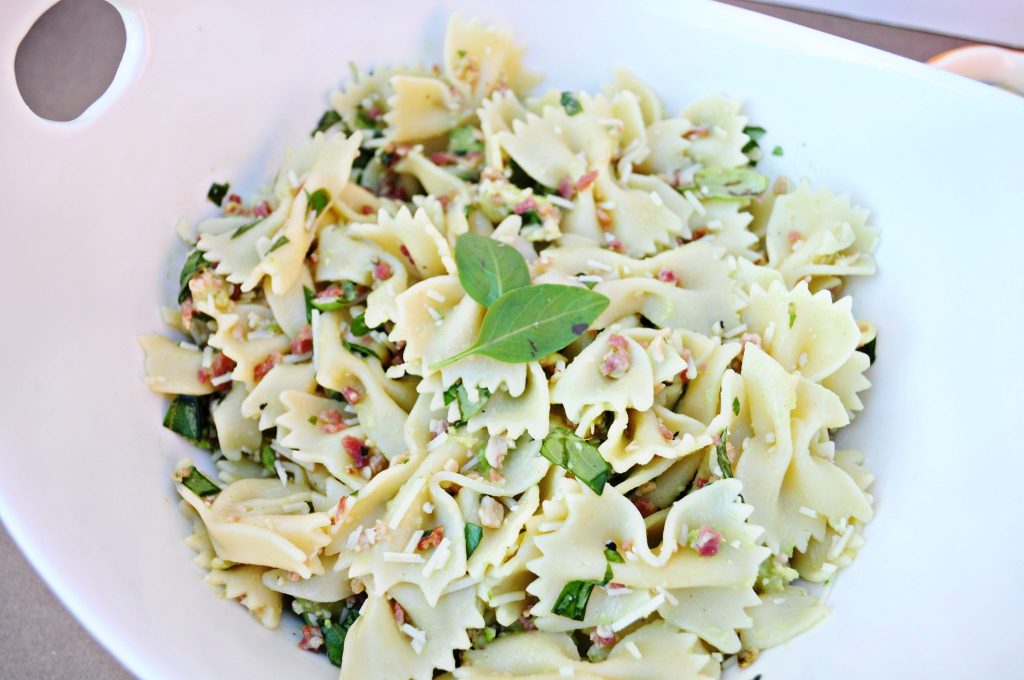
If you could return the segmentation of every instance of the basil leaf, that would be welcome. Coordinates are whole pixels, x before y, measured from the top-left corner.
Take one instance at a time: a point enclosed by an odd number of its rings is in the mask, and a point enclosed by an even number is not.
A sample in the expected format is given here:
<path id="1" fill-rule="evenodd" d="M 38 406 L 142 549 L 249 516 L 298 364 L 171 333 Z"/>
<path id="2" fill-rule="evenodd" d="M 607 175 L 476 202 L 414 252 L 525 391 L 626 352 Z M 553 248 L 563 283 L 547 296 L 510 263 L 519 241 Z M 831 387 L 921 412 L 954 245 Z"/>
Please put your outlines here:
<path id="1" fill-rule="evenodd" d="M 356 284 L 349 280 L 341 281 L 342 294 L 334 297 L 324 298 L 318 298 L 314 295 L 308 302 L 309 306 L 320 311 L 333 311 L 347 307 L 354 303 L 358 299 L 359 293 Z"/>
<path id="2" fill-rule="evenodd" d="M 721 470 L 723 479 L 735 477 L 732 466 L 727 454 L 727 445 L 728 429 L 724 429 L 720 435 L 720 440 L 716 447 L 716 454 L 718 463 Z"/>
<path id="3" fill-rule="evenodd" d="M 303 290 L 306 312 L 307 323 L 312 323 L 312 311 L 314 308 L 312 302 L 315 296 L 314 291 L 307 286 L 303 286 Z"/>
<path id="4" fill-rule="evenodd" d="M 376 119 L 372 118 L 364 106 L 361 104 L 356 107 L 356 116 L 355 125 L 356 129 L 363 129 L 370 130 L 376 133 L 382 131 L 383 124 L 379 117 Z"/>
<path id="5" fill-rule="evenodd" d="M 558 427 L 553 429 L 543 441 L 540 452 L 547 459 L 572 473 L 600 496 L 611 471 L 611 467 L 603 458 L 597 448 L 592 444 L 565 428 Z"/>
<path id="6" fill-rule="evenodd" d="M 724 200 L 747 199 L 761 194 L 768 189 L 769 182 L 767 177 L 749 168 L 722 168 L 708 167 L 697 171 L 694 176 L 694 180 L 701 194 L 706 197 Z"/>
<path id="7" fill-rule="evenodd" d="M 198 250 L 193 250 L 188 256 L 179 277 L 180 289 L 178 299 L 179 304 L 185 301 L 190 295 L 190 291 L 188 285 L 191 279 L 194 275 L 208 264 L 202 252 Z"/>
<path id="8" fill-rule="evenodd" d="M 613 572 L 610 561 L 606 563 L 606 569 L 603 578 L 603 580 L 596 585 L 604 586 L 611 582 L 614 577 Z"/>
<path id="9" fill-rule="evenodd" d="M 738 398 L 734 398 L 732 405 L 732 410 L 735 416 L 738 416 L 740 412 L 740 403 Z"/>
<path id="10" fill-rule="evenodd" d="M 372 349 L 359 343 L 354 343 L 343 339 L 342 344 L 350 353 L 364 357 L 374 357 L 381 361 L 381 357 Z"/>
<path id="11" fill-rule="evenodd" d="M 436 364 L 432 369 L 442 368 L 472 354 L 480 354 L 508 363 L 526 363 L 560 350 L 584 333 L 592 322 L 606 309 L 610 302 L 608 298 L 585 288 L 554 284 L 541 284 L 518 288 L 505 293 L 488 308 L 476 342 L 469 348 Z"/>
<path id="12" fill-rule="evenodd" d="M 784 151 L 782 147 L 778 145 L 774 147 L 772 151 L 772 155 L 779 157 L 783 156 L 784 155 Z"/>
<path id="13" fill-rule="evenodd" d="M 535 210 L 527 210 L 522 213 L 521 217 L 523 226 L 528 226 L 539 225 L 543 223 L 543 221 L 539 213 Z"/>
<path id="14" fill-rule="evenodd" d="M 193 465 L 188 470 L 181 480 L 183 485 L 201 498 L 219 493 L 221 489 L 204 475 Z"/>
<path id="15" fill-rule="evenodd" d="M 788 327 L 791 329 L 794 325 L 797 318 L 797 313 L 795 303 L 791 302 L 788 305 Z"/>
<path id="16" fill-rule="evenodd" d="M 613 563 L 624 563 L 624 559 L 620 553 L 616 550 L 610 548 L 606 548 L 604 553 L 608 562 Z"/>
<path id="17" fill-rule="evenodd" d="M 576 96 L 571 92 L 567 91 L 563 91 L 560 98 L 560 102 L 567 115 L 572 116 L 579 114 L 583 111 L 582 105 Z"/>
<path id="18" fill-rule="evenodd" d="M 289 243 L 289 239 L 285 236 L 281 235 L 271 246 L 267 252 L 268 255 L 288 243 Z"/>
<path id="19" fill-rule="evenodd" d="M 464 155 L 470 152 L 479 151 L 483 151 L 483 143 L 477 138 L 475 129 L 469 125 L 461 125 L 452 129 L 449 136 L 448 147 L 448 151 L 455 154 Z"/>
<path id="20" fill-rule="evenodd" d="M 307 201 L 307 205 L 315 211 L 318 217 L 324 210 L 330 201 L 330 196 L 326 189 L 320 187 L 311 194 L 306 190 Z"/>
<path id="21" fill-rule="evenodd" d="M 554 193 L 553 189 L 542 184 L 534 179 L 520 166 L 512 159 L 508 159 L 508 166 L 510 173 L 508 181 L 515 186 L 525 189 L 532 189 L 534 194 L 540 196 L 548 195 Z"/>
<path id="22" fill-rule="evenodd" d="M 347 633 L 359 616 L 359 611 L 355 606 L 346 610 L 340 617 L 339 622 L 333 622 L 329 619 L 324 621 L 321 625 L 321 631 L 323 635 L 327 654 L 330 663 L 340 667 L 342 660 Z"/>
<path id="23" fill-rule="evenodd" d="M 748 126 L 743 129 L 743 133 L 749 137 L 749 141 L 741 149 L 742 153 L 746 154 L 755 149 L 759 148 L 759 140 L 766 134 L 766 130 L 764 128 L 756 126 Z"/>
<path id="24" fill-rule="evenodd" d="M 467 559 L 471 556 L 478 546 L 482 538 L 482 527 L 476 524 L 467 522 L 464 526 L 464 530 L 466 547 L 466 555 Z"/>
<path id="25" fill-rule="evenodd" d="M 875 361 L 875 355 L 877 336 L 869 342 L 858 348 L 859 351 L 867 355 L 869 359 L 869 365 L 873 365 Z"/>
<path id="26" fill-rule="evenodd" d="M 489 307 L 502 295 L 510 290 L 529 285 L 530 275 L 525 258 L 514 248 L 491 238 L 465 232 L 456 239 L 455 256 L 460 283 L 467 293 L 476 301 L 485 307 Z"/>
<path id="27" fill-rule="evenodd" d="M 260 449 L 260 460 L 265 469 L 272 474 L 276 474 L 276 469 L 275 464 L 277 460 L 276 452 L 273 449 L 269 444 L 263 444 Z"/>
<path id="28" fill-rule="evenodd" d="M 205 443 L 209 435 L 209 417 L 208 398 L 189 395 L 176 395 L 172 401 L 165 415 L 163 426 L 178 434 L 187 438 L 198 444 Z"/>
<path id="29" fill-rule="evenodd" d="M 554 614 L 562 616 L 578 621 L 584 621 L 586 610 L 592 590 L 597 584 L 593 581 L 585 581 L 575 580 L 567 583 L 560 592 L 552 608 Z"/>
<path id="30" fill-rule="evenodd" d="M 489 390 L 481 387 L 477 388 L 479 399 L 475 401 L 470 401 L 468 391 L 460 381 L 450 386 L 443 394 L 443 404 L 448 407 L 452 402 L 457 400 L 460 413 L 459 420 L 450 424 L 454 427 L 460 427 L 481 410 L 490 396 Z"/>
<path id="31" fill-rule="evenodd" d="M 311 132 L 311 136 L 314 136 L 316 132 L 325 132 L 336 124 L 342 121 L 340 114 L 335 109 L 329 109 L 322 115 L 313 131 Z"/>
<path id="32" fill-rule="evenodd" d="M 371 328 L 366 324 L 365 317 L 365 313 L 357 316 L 352 320 L 350 327 L 350 332 L 357 337 L 362 337 L 370 333 L 371 330 L 376 330 Z"/>
<path id="33" fill-rule="evenodd" d="M 208 190 L 207 198 L 217 206 L 221 206 L 224 198 L 227 194 L 230 187 L 230 183 L 212 183 Z"/>
<path id="34" fill-rule="evenodd" d="M 262 222 L 263 218 L 254 221 L 241 226 L 235 230 L 232 234 L 230 238 L 235 239 L 241 236 Z"/>

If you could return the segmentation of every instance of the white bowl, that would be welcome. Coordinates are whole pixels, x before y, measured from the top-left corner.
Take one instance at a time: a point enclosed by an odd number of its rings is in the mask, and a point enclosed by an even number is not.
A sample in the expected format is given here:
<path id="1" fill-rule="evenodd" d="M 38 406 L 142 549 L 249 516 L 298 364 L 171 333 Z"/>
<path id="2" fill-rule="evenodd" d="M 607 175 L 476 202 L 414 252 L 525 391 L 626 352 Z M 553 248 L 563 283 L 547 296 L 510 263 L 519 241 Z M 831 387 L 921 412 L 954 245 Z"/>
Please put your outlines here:
<path id="1" fill-rule="evenodd" d="M 877 516 L 867 531 L 868 544 L 832 591 L 833 614 L 822 624 L 735 677 L 798 678 L 912 678 L 1005 676 L 1005 653 L 1018 647 L 1017 610 L 1024 601 L 1024 553 L 1016 533 L 1021 513 L 1014 485 L 1024 476 L 1019 389 L 1024 382 L 1020 360 L 1024 181 L 1024 99 L 875 50 L 731 7 L 702 2 L 586 3 L 515 2 L 314 3 L 123 0 L 130 49 L 112 89 L 76 123 L 40 121 L 20 101 L 11 66 L 17 43 L 50 0 L 7 6 L 0 41 L 0 152 L 2 156 L 4 329 L 0 397 L 0 511 L 12 535 L 64 602 L 129 669 L 146 678 L 220 677 L 225 678 L 335 677 L 325 659 L 297 650 L 294 636 L 262 630 L 242 608 L 216 601 L 193 565 L 169 477 L 174 461 L 191 451 L 160 423 L 164 403 L 145 389 L 135 334 L 160 329 L 158 304 L 171 302 L 183 250 L 172 229 L 176 218 L 208 215 L 205 190 L 214 179 L 252 190 L 269 177 L 286 146 L 307 135 L 351 61 L 437 60 L 444 23 L 452 8 L 509 26 L 528 47 L 528 64 L 545 72 L 550 86 L 597 87 L 617 64 L 629 65 L 674 107 L 715 90 L 746 99 L 749 114 L 786 153 L 766 160 L 767 171 L 813 178 L 869 207 L 883 234 L 878 276 L 855 287 L 855 312 L 878 325 L 880 342 L 866 409 L 840 443 L 864 449 L 876 477 Z"/>

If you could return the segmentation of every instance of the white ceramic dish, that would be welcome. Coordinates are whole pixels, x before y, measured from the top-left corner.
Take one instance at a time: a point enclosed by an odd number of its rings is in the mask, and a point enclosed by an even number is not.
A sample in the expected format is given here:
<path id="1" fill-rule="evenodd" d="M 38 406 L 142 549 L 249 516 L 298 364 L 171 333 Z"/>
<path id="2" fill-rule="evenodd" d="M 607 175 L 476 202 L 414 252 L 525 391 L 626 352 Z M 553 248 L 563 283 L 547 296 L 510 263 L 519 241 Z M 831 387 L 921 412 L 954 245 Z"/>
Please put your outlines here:
<path id="1" fill-rule="evenodd" d="M 1017 609 L 1024 600 L 1024 549 L 1015 530 L 1021 515 L 1014 485 L 1024 474 L 1018 425 L 1023 284 L 1020 275 L 1024 99 L 865 47 L 733 8 L 704 2 L 586 3 L 520 2 L 502 7 L 469 2 L 312 3 L 123 0 L 129 50 L 112 89 L 76 123 L 56 124 L 36 119 L 17 94 L 12 67 L 16 44 L 48 3 L 31 0 L 6 6 L 0 42 L 0 149 L 5 213 L 0 278 L 5 294 L 0 403 L 0 510 L 6 525 L 40 572 L 74 613 L 129 669 L 146 678 L 334 678 L 325 659 L 297 650 L 294 637 L 262 630 L 242 608 L 217 601 L 192 565 L 168 474 L 188 447 L 159 425 L 164 403 L 145 389 L 135 334 L 160 328 L 158 304 L 170 302 L 182 253 L 172 227 L 179 214 L 193 219 L 211 211 L 203 198 L 210 182 L 227 178 L 249 190 L 268 177 L 286 145 L 307 134 L 351 60 L 367 63 L 434 58 L 451 9 L 509 26 L 528 47 L 528 64 L 547 73 L 549 85 L 596 87 L 617 63 L 630 66 L 675 106 L 716 89 L 747 100 L 750 115 L 786 153 L 765 166 L 852 193 L 884 231 L 877 277 L 854 288 L 857 314 L 878 324 L 880 341 L 867 407 L 840 443 L 864 449 L 876 476 L 877 517 L 867 531 L 868 544 L 832 592 L 833 614 L 821 625 L 735 676 L 747 678 L 1006 677 L 1003 654 L 1017 645 Z"/>

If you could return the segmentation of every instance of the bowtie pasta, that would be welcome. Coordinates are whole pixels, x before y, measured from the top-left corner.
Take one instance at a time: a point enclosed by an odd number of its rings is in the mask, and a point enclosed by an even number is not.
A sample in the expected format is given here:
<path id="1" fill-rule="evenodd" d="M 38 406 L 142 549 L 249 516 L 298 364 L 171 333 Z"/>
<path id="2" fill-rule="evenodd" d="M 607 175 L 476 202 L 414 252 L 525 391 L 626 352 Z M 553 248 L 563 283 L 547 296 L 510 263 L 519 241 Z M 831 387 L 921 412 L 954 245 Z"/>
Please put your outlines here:
<path id="1" fill-rule="evenodd" d="M 449 22 L 441 67 L 394 67 L 354 73 L 310 137 L 290 150 L 271 185 L 245 199 L 217 183 L 209 191 L 219 215 L 181 228 L 190 246 L 176 306 L 163 317 L 184 341 L 153 334 L 142 338 L 148 386 L 172 399 L 163 424 L 209 454 L 177 465 L 173 479 L 194 529 L 188 540 L 209 584 L 273 628 L 289 609 L 301 618 L 300 649 L 323 653 L 348 678 L 558 678 L 711 678 L 812 627 L 826 615 L 823 590 L 855 557 L 872 514 L 871 478 L 858 451 L 837 449 L 834 434 L 860 412 L 874 350 L 874 328 L 854 318 L 850 297 L 839 297 L 847 277 L 873 274 L 877 232 L 847 197 L 758 173 L 763 129 L 750 125 L 738 102 L 714 94 L 671 116 L 648 86 L 621 70 L 601 92 L 529 93 L 538 80 L 521 62 L 522 50 L 506 32 L 455 17 Z"/>

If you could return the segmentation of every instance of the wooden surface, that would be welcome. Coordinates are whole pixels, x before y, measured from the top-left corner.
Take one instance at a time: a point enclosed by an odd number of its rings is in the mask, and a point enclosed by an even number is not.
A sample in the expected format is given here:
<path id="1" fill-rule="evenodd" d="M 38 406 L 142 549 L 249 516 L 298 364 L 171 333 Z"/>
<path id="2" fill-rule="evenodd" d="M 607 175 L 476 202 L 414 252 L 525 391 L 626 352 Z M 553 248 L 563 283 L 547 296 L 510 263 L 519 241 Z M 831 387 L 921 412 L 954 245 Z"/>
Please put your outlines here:
<path id="1" fill-rule="evenodd" d="M 42 678 L 58 680 L 101 679 L 126 679 L 132 677 L 101 647 L 63 607 L 28 564 L 4 530 L 0 529 L 0 636 L 0 678 Z M 19 51 L 18 72 L 24 98 L 36 112 L 55 120 L 73 120 L 107 85 L 119 58 L 119 46 L 124 44 L 124 28 L 109 21 L 99 0 L 68 0 L 50 12 Z M 868 23 L 801 10 L 770 6 L 744 0 L 727 0 L 730 4 L 765 13 L 921 61 L 967 42 L 957 38 Z M 82 44 L 76 36 L 89 35 L 90 44 Z"/>

